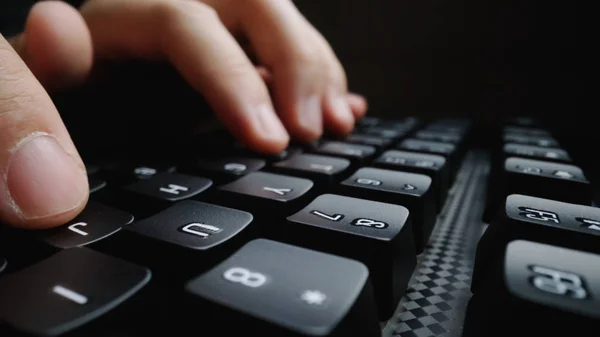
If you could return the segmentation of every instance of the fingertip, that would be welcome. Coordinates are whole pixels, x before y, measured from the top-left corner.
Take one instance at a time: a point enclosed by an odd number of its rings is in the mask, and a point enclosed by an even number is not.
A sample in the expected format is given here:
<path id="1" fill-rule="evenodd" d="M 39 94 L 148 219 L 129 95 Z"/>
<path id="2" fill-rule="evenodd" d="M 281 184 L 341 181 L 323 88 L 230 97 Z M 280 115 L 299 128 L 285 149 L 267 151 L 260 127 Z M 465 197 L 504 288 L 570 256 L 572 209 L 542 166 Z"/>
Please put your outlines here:
<path id="1" fill-rule="evenodd" d="M 251 150 L 261 153 L 268 154 L 276 154 L 286 149 L 290 140 L 290 136 L 276 114 L 270 103 L 264 103 L 259 105 L 253 110 L 243 114 L 221 114 L 220 116 L 224 124 L 237 139 Z"/>
<path id="2" fill-rule="evenodd" d="M 6 193 L 2 197 L 4 205 L 8 205 L 2 214 L 10 223 L 22 228 L 49 228 L 64 224 L 74 218 L 85 206 L 89 197 L 89 183 L 78 158 L 74 158 L 66 152 L 55 137 L 44 135 L 34 135 L 19 142 L 9 159 L 5 171 L 5 181 L 0 183 L 6 187 Z"/>
<path id="3" fill-rule="evenodd" d="M 365 97 L 358 94 L 352 93 L 347 93 L 347 100 L 355 119 L 358 120 L 362 118 L 366 113 L 368 109 L 368 103 Z"/>
<path id="4" fill-rule="evenodd" d="M 324 105 L 324 116 L 327 128 L 333 133 L 339 136 L 343 136 L 346 135 L 352 131 L 354 127 L 355 119 L 351 111 L 347 98 L 334 90 L 330 90 L 326 95 Z"/>
<path id="5" fill-rule="evenodd" d="M 31 70 L 41 83 L 48 87 L 55 89 L 78 84 L 87 77 L 92 67 L 93 59 L 93 48 L 90 33 L 83 18 L 75 8 L 62 1 L 43 1 L 37 3 L 32 7 L 27 20 L 24 33 L 20 39 L 23 57 Z"/>
<path id="6" fill-rule="evenodd" d="M 24 229 L 29 230 L 37 230 L 54 228 L 60 226 L 64 225 L 68 223 L 81 213 L 87 204 L 89 199 L 87 198 L 83 199 L 79 205 L 72 209 L 59 214 L 54 215 L 41 218 L 33 219 L 29 219 L 17 218 L 11 225 L 15 227 Z"/>

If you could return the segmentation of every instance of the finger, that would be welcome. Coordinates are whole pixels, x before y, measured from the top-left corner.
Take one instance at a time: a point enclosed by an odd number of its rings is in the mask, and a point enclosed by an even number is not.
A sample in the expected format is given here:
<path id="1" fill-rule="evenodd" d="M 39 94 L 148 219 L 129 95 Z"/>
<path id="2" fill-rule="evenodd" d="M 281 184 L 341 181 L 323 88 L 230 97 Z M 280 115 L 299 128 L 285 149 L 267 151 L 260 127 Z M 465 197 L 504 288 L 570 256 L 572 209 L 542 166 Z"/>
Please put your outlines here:
<path id="1" fill-rule="evenodd" d="M 49 90 L 53 90 L 75 85 L 83 81 L 88 75 L 92 67 L 93 54 L 90 34 L 83 19 L 77 10 L 66 3 L 61 1 L 43 1 L 33 6 L 28 16 L 23 33 L 10 40 L 14 48 L 24 60 L 27 65 L 40 82 Z"/>
<path id="2" fill-rule="evenodd" d="M 43 228 L 64 224 L 78 214 L 86 204 L 88 196 L 88 185 L 84 166 L 50 98 L 19 56 L 4 38 L 0 36 L 0 221 L 16 226 L 31 228 Z"/>
<path id="3" fill-rule="evenodd" d="M 168 58 L 187 81 L 195 88 L 203 94 L 218 116 L 235 136 L 252 149 L 263 152 L 274 153 L 282 151 L 287 145 L 289 137 L 274 110 L 267 88 L 255 68 L 234 38 L 223 25 L 214 10 L 205 4 L 191 1 L 173 1 L 151 0 L 146 1 L 126 0 L 98 0 L 87 3 L 81 10 L 90 30 L 96 54 L 102 57 L 112 57 L 135 56 L 147 58 Z"/>
<path id="4" fill-rule="evenodd" d="M 352 112 L 356 120 L 358 120 L 362 118 L 366 113 L 368 109 L 368 104 L 366 99 L 362 96 L 357 94 L 351 93 L 347 94 L 347 99 L 350 106 Z"/>
<path id="5" fill-rule="evenodd" d="M 361 119 L 366 113 L 368 108 L 368 104 L 366 99 L 362 96 L 357 94 L 351 93 L 347 93 L 347 101 L 355 120 Z M 257 66 L 256 68 L 264 82 L 265 82 L 269 88 L 273 85 L 273 77 L 270 71 L 263 66 Z"/>
<path id="6" fill-rule="evenodd" d="M 237 3 L 235 9 L 239 17 L 239 24 L 248 37 L 261 63 L 273 73 L 273 84 L 274 100 L 282 120 L 292 135 L 300 140 L 313 140 L 321 136 L 323 131 L 323 108 L 322 104 L 325 92 L 330 84 L 327 69 L 327 58 L 323 53 L 323 48 L 319 45 L 314 31 L 289 0 L 250 0 Z"/>

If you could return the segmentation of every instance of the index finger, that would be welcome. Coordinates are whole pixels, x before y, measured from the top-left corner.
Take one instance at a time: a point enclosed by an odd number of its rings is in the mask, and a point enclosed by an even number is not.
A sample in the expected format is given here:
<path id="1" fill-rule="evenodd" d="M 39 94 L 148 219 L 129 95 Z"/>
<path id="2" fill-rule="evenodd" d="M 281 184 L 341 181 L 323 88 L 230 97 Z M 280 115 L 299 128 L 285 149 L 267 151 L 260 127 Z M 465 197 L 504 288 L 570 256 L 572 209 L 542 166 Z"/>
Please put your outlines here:
<path id="1" fill-rule="evenodd" d="M 47 93 L 4 37 L 0 34 L 0 221 L 16 226 L 34 228 L 53 227 L 67 222 L 75 217 L 84 207 L 88 198 L 88 184 L 83 163 L 56 109 Z"/>

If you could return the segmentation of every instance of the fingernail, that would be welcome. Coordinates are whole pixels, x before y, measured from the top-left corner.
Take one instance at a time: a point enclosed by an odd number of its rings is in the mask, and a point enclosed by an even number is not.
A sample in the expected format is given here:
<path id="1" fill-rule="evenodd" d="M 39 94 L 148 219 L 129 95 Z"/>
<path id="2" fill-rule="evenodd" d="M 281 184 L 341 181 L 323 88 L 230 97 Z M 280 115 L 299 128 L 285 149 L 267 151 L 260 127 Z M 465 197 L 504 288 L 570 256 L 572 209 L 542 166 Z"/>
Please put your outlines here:
<path id="1" fill-rule="evenodd" d="M 311 96 L 303 101 L 300 108 L 300 122 L 302 126 L 305 130 L 320 136 L 322 132 L 322 119 L 321 98 L 316 95 L 315 96 Z"/>
<path id="2" fill-rule="evenodd" d="M 279 119 L 274 110 L 269 104 L 263 104 L 258 107 L 257 112 L 257 120 L 260 125 L 260 129 L 263 131 L 263 135 L 266 135 L 270 138 L 281 140 L 287 140 L 289 136 L 285 128 Z"/>
<path id="3" fill-rule="evenodd" d="M 9 160 L 6 177 L 8 190 L 18 210 L 26 220 L 37 219 L 65 213 L 81 205 L 86 199 L 88 188 L 88 182 L 82 171 L 75 161 L 67 154 L 54 138 L 44 135 L 33 137 L 20 144 Z"/>

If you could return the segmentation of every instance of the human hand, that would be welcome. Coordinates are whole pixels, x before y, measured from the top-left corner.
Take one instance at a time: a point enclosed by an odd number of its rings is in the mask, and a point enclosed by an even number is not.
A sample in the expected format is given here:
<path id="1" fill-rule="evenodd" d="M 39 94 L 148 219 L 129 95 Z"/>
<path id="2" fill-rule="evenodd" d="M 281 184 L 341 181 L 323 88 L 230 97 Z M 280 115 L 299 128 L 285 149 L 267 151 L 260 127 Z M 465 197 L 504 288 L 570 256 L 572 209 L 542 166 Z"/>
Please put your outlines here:
<path id="1" fill-rule="evenodd" d="M 78 85 L 89 75 L 95 60 L 137 58 L 149 60 L 168 60 L 191 86 L 204 95 L 220 120 L 246 146 L 260 152 L 277 153 L 286 147 L 291 136 L 301 141 L 310 141 L 319 138 L 325 129 L 335 134 L 343 135 L 351 130 L 356 119 L 363 116 L 367 108 L 365 99 L 348 93 L 344 70 L 326 41 L 297 10 L 290 0 L 89 0 L 78 10 L 62 2 L 46 1 L 38 3 L 31 10 L 23 34 L 7 40 L 0 36 L 0 220 L 11 225 L 28 228 L 44 228 L 58 226 L 71 220 L 84 208 L 88 198 L 88 184 L 83 163 L 47 91 Z M 238 39 L 248 40 L 250 48 L 241 45 Z M 250 61 L 256 57 L 260 66 L 256 66 Z"/>

